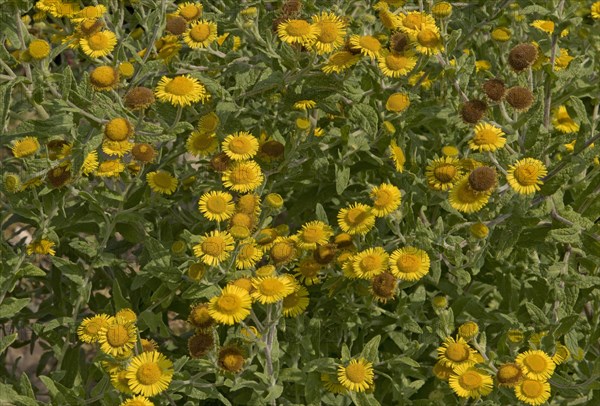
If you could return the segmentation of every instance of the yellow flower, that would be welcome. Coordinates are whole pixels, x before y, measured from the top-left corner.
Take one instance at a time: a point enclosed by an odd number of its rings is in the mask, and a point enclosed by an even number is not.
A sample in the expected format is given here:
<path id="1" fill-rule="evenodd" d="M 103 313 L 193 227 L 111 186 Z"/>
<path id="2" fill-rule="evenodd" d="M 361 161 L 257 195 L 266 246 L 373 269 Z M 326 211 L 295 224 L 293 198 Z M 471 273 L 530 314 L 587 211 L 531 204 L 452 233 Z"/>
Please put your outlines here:
<path id="1" fill-rule="evenodd" d="M 133 398 L 127 399 L 120 404 L 119 406 L 154 406 L 156 405 L 147 398 L 143 396 L 134 396 Z"/>
<path id="2" fill-rule="evenodd" d="M 332 13 L 325 12 L 321 12 L 321 14 L 313 15 L 311 18 L 313 25 L 318 28 L 318 33 L 315 41 L 313 45 L 316 50 L 317 54 L 323 54 L 332 52 L 344 45 L 344 38 L 346 34 L 346 23 L 338 16 Z"/>
<path id="3" fill-rule="evenodd" d="M 125 165 L 121 161 L 117 159 L 118 160 L 112 160 L 101 162 L 98 167 L 96 171 L 96 175 L 103 177 L 117 177 L 125 170 Z"/>
<path id="4" fill-rule="evenodd" d="M 294 285 L 288 276 L 270 276 L 272 277 L 252 278 L 252 284 L 255 290 L 251 293 L 252 298 L 263 304 L 275 303 L 284 299 L 288 295 L 294 292 Z"/>
<path id="5" fill-rule="evenodd" d="M 97 151 L 91 151 L 91 152 L 87 154 L 82 165 L 82 172 L 84 175 L 88 175 L 92 173 L 97 170 L 99 165 L 98 160 L 98 155 Z"/>
<path id="6" fill-rule="evenodd" d="M 363 251 L 358 253 L 352 257 L 353 274 L 357 277 L 363 279 L 371 279 L 375 276 L 385 272 L 388 268 L 389 256 L 382 247 L 376 247 L 372 248 L 368 248 Z"/>
<path id="7" fill-rule="evenodd" d="M 395 140 L 392 140 L 390 144 L 390 151 L 392 159 L 394 162 L 396 171 L 403 172 L 404 166 L 406 159 L 403 150 L 400 148 Z"/>
<path id="8" fill-rule="evenodd" d="M 257 139 L 249 133 L 245 131 L 241 131 L 228 135 L 222 143 L 222 151 L 231 159 L 235 161 L 247 160 L 255 156 L 258 151 L 259 143 Z"/>
<path id="9" fill-rule="evenodd" d="M 214 230 L 200 238 L 200 243 L 194 246 L 193 248 L 195 255 L 199 258 L 206 264 L 211 266 L 215 266 L 229 257 L 229 253 L 233 250 L 234 242 L 235 244 L 233 237 L 227 232 Z"/>
<path id="10" fill-rule="evenodd" d="M 78 337 L 82 342 L 89 343 L 98 342 L 100 330 L 104 327 L 106 327 L 112 323 L 112 317 L 106 314 L 98 314 L 98 315 L 91 317 L 86 318 L 82 321 L 77 330 Z"/>
<path id="11" fill-rule="evenodd" d="M 277 30 L 278 35 L 281 40 L 290 44 L 298 43 L 306 46 L 310 46 L 315 42 L 320 31 L 319 27 L 315 24 L 311 24 L 307 21 L 298 19 L 288 19 L 278 25 Z"/>
<path id="12" fill-rule="evenodd" d="M 55 244 L 54 242 L 46 239 L 39 239 L 41 240 L 29 243 L 26 249 L 28 255 L 34 255 L 32 254 L 43 255 L 50 255 L 54 256 L 55 252 L 54 248 Z"/>
<path id="13" fill-rule="evenodd" d="M 590 10 L 592 18 L 595 19 L 600 19 L 600 1 L 593 3 Z"/>
<path id="14" fill-rule="evenodd" d="M 505 42 L 511 39 L 511 34 L 512 34 L 509 28 L 505 27 L 498 27 L 493 30 L 491 34 L 492 39 L 493 39 L 500 42 Z"/>
<path id="15" fill-rule="evenodd" d="M 448 381 L 450 377 L 454 370 L 450 367 L 448 367 L 440 360 L 439 359 L 434 366 L 432 371 L 437 378 L 441 380 Z"/>
<path id="16" fill-rule="evenodd" d="M 11 147 L 11 150 L 14 156 L 18 158 L 21 158 L 33 155 L 39 151 L 40 145 L 38 139 L 35 137 L 27 136 L 29 137 L 22 138 L 15 141 Z"/>
<path id="17" fill-rule="evenodd" d="M 376 217 L 382 217 L 394 211 L 399 207 L 401 200 L 401 194 L 399 189 L 391 184 L 384 183 L 379 186 L 373 188 L 370 193 L 371 198 L 373 199 L 372 212 Z"/>
<path id="18" fill-rule="evenodd" d="M 99 66 L 94 69 L 90 74 L 90 83 L 95 90 L 100 91 L 107 91 L 116 88 L 119 82 L 119 74 L 118 70 L 113 67 L 109 66 Z"/>
<path id="19" fill-rule="evenodd" d="M 321 282 L 319 273 L 322 267 L 313 257 L 309 257 L 300 261 L 299 265 L 295 270 L 295 276 L 299 281 L 303 283 L 307 286 L 318 284 Z"/>
<path id="20" fill-rule="evenodd" d="M 450 3 L 446 2 L 441 2 L 432 6 L 431 11 L 434 16 L 440 18 L 444 18 L 450 16 L 452 12 L 452 6 Z"/>
<path id="21" fill-rule="evenodd" d="M 202 15 L 203 11 L 203 7 L 201 3 L 184 2 L 184 3 L 178 5 L 178 9 L 176 13 L 188 21 L 193 21 L 199 19 Z"/>
<path id="22" fill-rule="evenodd" d="M 258 246 L 253 238 L 248 238 L 240 242 L 238 246 L 238 253 L 235 260 L 235 264 L 237 269 L 247 269 L 253 267 L 257 262 L 261 260 L 263 253 L 262 248 Z"/>
<path id="23" fill-rule="evenodd" d="M 357 235 L 355 234 L 364 235 L 375 225 L 375 217 L 370 207 L 360 203 L 354 203 L 347 207 L 342 209 L 338 213 L 338 224 L 343 231 L 351 235 Z"/>
<path id="24" fill-rule="evenodd" d="M 109 55 L 113 50 L 117 42 L 116 35 L 112 32 L 107 30 L 103 30 L 82 38 L 79 40 L 79 44 L 84 53 L 92 58 L 100 58 Z"/>
<path id="25" fill-rule="evenodd" d="M 403 93 L 394 93 L 389 96 L 386 102 L 385 106 L 387 111 L 399 113 L 402 112 L 408 108 L 410 104 L 410 100 L 407 94 Z"/>
<path id="26" fill-rule="evenodd" d="M 426 168 L 426 174 L 428 186 L 434 190 L 445 191 L 451 188 L 456 183 L 463 173 L 459 165 L 459 160 L 453 157 L 444 157 L 433 160 Z"/>
<path id="27" fill-rule="evenodd" d="M 137 341 L 137 329 L 133 323 L 123 319 L 111 318 L 109 323 L 101 328 L 98 334 L 98 341 L 100 344 L 100 349 L 105 353 L 114 357 L 124 356 L 132 351 Z"/>
<path id="28" fill-rule="evenodd" d="M 438 359 L 446 366 L 455 369 L 462 366 L 466 366 L 467 367 L 475 365 L 476 362 L 475 357 L 476 353 L 467 343 L 464 339 L 460 337 L 455 340 L 453 337 L 449 336 L 445 340 L 443 344 L 437 349 L 438 355 Z"/>
<path id="29" fill-rule="evenodd" d="M 133 64 L 129 62 L 123 62 L 119 64 L 118 68 L 119 72 L 123 77 L 128 78 L 132 77 L 135 72 L 135 68 Z"/>
<path id="30" fill-rule="evenodd" d="M 416 66 L 417 60 L 412 52 L 410 51 L 399 53 L 383 50 L 378 59 L 378 64 L 380 69 L 384 75 L 395 78 L 402 76 L 405 76 Z"/>
<path id="31" fill-rule="evenodd" d="M 452 389 L 458 396 L 468 398 L 478 398 L 481 396 L 485 396 L 492 392 L 493 388 L 493 382 L 492 377 L 483 371 L 467 365 L 462 365 L 455 368 L 449 379 L 449 384 Z"/>
<path id="32" fill-rule="evenodd" d="M 515 387 L 523 378 L 523 374 L 522 370 L 520 366 L 514 363 L 507 363 L 500 366 L 496 374 L 496 378 L 499 387 Z"/>
<path id="33" fill-rule="evenodd" d="M 579 124 L 574 121 L 570 116 L 565 106 L 561 105 L 556 109 L 554 111 L 552 122 L 553 126 L 558 130 L 563 133 L 573 133 L 579 131 Z"/>
<path id="34" fill-rule="evenodd" d="M 486 71 L 490 69 L 491 68 L 491 64 L 489 61 L 485 60 L 478 60 L 475 62 L 476 72 L 482 71 Z"/>
<path id="35" fill-rule="evenodd" d="M 543 181 L 539 179 L 547 175 L 547 170 L 544 164 L 539 160 L 532 158 L 524 158 L 509 167 L 507 178 L 509 184 L 518 194 L 532 194 L 540 190 L 539 185 L 543 184 Z"/>
<path id="36" fill-rule="evenodd" d="M 534 22 L 530 24 L 533 27 L 545 32 L 549 34 L 552 34 L 554 30 L 555 26 L 554 22 L 549 20 L 535 20 Z"/>
<path id="37" fill-rule="evenodd" d="M 484 238 L 489 234 L 489 228 L 484 224 L 480 222 L 473 224 L 470 228 L 470 230 L 471 234 L 477 238 L 483 239 Z"/>
<path id="38" fill-rule="evenodd" d="M 204 216 L 209 220 L 216 221 L 223 221 L 228 219 L 233 215 L 235 208 L 232 195 L 226 192 L 212 191 L 202 195 L 199 201 L 199 209 Z"/>
<path id="39" fill-rule="evenodd" d="M 570 352 L 566 346 L 559 343 L 556 343 L 555 353 L 553 354 L 552 359 L 554 361 L 556 365 L 559 365 L 563 363 L 568 359 L 570 358 Z"/>
<path id="40" fill-rule="evenodd" d="M 224 288 L 219 296 L 214 297 L 210 300 L 208 310 L 210 315 L 218 322 L 222 324 L 232 325 L 241 321 L 247 317 L 250 313 L 252 302 L 249 292 L 235 285 L 229 285 Z"/>
<path id="41" fill-rule="evenodd" d="M 323 245 L 327 243 L 329 239 L 333 235 L 333 231 L 330 226 L 320 221 L 312 221 L 303 225 L 301 230 L 297 234 L 297 246 L 302 249 L 316 249 L 318 245 Z"/>
<path id="42" fill-rule="evenodd" d="M 178 180 L 169 173 L 162 170 L 147 173 L 147 181 L 150 187 L 154 192 L 162 194 L 171 195 L 176 189 L 178 184 Z"/>
<path id="43" fill-rule="evenodd" d="M 3 185 L 6 191 L 14 194 L 26 189 L 21 183 L 21 179 L 18 174 L 9 172 L 4 174 L 2 181 L 3 181 Z"/>
<path id="44" fill-rule="evenodd" d="M 105 154 L 110 155 L 115 155 L 119 157 L 122 157 L 128 153 L 133 149 L 134 144 L 128 140 L 122 141 L 113 141 L 105 139 L 102 144 L 102 150 Z"/>
<path id="45" fill-rule="evenodd" d="M 186 142 L 186 150 L 191 154 L 195 156 L 207 156 L 215 152 L 218 146 L 218 140 L 214 133 L 213 134 L 205 132 L 192 131 Z"/>
<path id="46" fill-rule="evenodd" d="M 211 96 L 208 94 L 204 85 L 199 82 L 199 80 L 188 75 L 182 75 L 172 78 L 162 77 L 155 90 L 156 97 L 161 101 L 170 103 L 174 106 L 185 106 L 199 102 L 203 103 L 209 100 Z"/>
<path id="47" fill-rule="evenodd" d="M 408 80 L 408 83 L 413 86 L 417 85 L 419 82 L 421 87 L 427 90 L 430 89 L 433 83 L 429 76 L 426 72 L 422 71 L 420 71 L 410 76 Z"/>
<path id="48" fill-rule="evenodd" d="M 300 286 L 297 290 L 289 294 L 283 299 L 282 304 L 282 312 L 285 317 L 296 317 L 305 311 L 309 304 L 308 291 L 304 286 Z"/>
<path id="49" fill-rule="evenodd" d="M 469 142 L 469 147 L 473 150 L 478 151 L 495 151 L 500 148 L 503 148 L 506 142 L 503 131 L 499 128 L 493 125 L 486 123 L 478 123 L 474 129 L 474 137 Z"/>
<path id="50" fill-rule="evenodd" d="M 208 304 L 204 303 L 194 305 L 191 309 L 188 318 L 188 322 L 197 329 L 202 330 L 208 329 L 214 325 L 215 321 L 210 314 Z"/>
<path id="51" fill-rule="evenodd" d="M 373 381 L 374 375 L 372 363 L 363 358 L 352 359 L 347 366 L 340 365 L 338 368 L 338 379 L 339 383 L 349 390 L 356 392 L 363 392 L 369 389 L 373 386 Z"/>
<path id="52" fill-rule="evenodd" d="M 278 237 L 274 239 L 269 252 L 271 258 L 276 265 L 279 265 L 287 263 L 293 260 L 296 256 L 297 252 L 295 244 L 295 239 L 291 237 Z"/>
<path id="53" fill-rule="evenodd" d="M 132 392 L 128 385 L 129 381 L 127 377 L 127 370 L 115 369 L 110 375 L 111 382 L 114 388 L 120 392 L 130 394 Z"/>
<path id="54" fill-rule="evenodd" d="M 295 102 L 293 106 L 295 110 L 307 111 L 308 109 L 312 109 L 316 107 L 316 102 L 312 100 L 300 100 L 296 102 Z"/>
<path id="55" fill-rule="evenodd" d="M 535 406 L 545 404 L 550 396 L 551 387 L 549 383 L 545 381 L 540 381 L 529 379 L 525 379 L 515 386 L 515 396 L 521 401 L 527 404 Z"/>
<path id="56" fill-rule="evenodd" d="M 434 26 L 424 26 L 419 29 L 413 34 L 414 36 L 413 45 L 418 53 L 425 55 L 432 55 L 441 51 L 444 49 L 441 37 L 439 31 L 438 27 Z"/>
<path id="57" fill-rule="evenodd" d="M 549 355 L 540 350 L 530 350 L 518 355 L 515 361 L 522 369 L 525 376 L 530 379 L 540 381 L 544 381 L 553 375 L 556 365 Z"/>
<path id="58" fill-rule="evenodd" d="M 450 191 L 449 198 L 450 205 L 455 209 L 461 212 L 468 213 L 473 213 L 479 211 L 488 203 L 491 190 L 480 192 L 475 191 L 470 187 L 469 180 L 469 176 L 465 176 L 455 184 Z"/>
<path id="59" fill-rule="evenodd" d="M 233 373 L 237 373 L 241 371 L 243 367 L 245 360 L 244 355 L 240 349 L 235 346 L 230 345 L 220 349 L 217 360 L 217 363 L 221 369 Z"/>
<path id="60" fill-rule="evenodd" d="M 258 188 L 262 184 L 264 177 L 260 167 L 255 161 L 236 161 L 228 169 L 223 172 L 222 181 L 224 186 L 236 192 L 242 192 L 240 193 L 250 192 Z"/>
<path id="61" fill-rule="evenodd" d="M 50 45 L 47 41 L 39 39 L 35 39 L 31 41 L 28 47 L 28 52 L 31 57 L 37 60 L 43 59 L 49 56 L 51 49 Z"/>
<path id="62" fill-rule="evenodd" d="M 568 67 L 569 63 L 575 58 L 571 56 L 570 57 L 568 49 L 560 48 L 555 59 L 554 69 L 555 71 L 559 71 L 564 69 Z"/>
<path id="63" fill-rule="evenodd" d="M 183 36 L 183 40 L 189 47 L 194 49 L 205 48 L 217 39 L 217 24 L 213 22 L 201 20 L 192 24 Z"/>
<path id="64" fill-rule="evenodd" d="M 416 281 L 422 278 L 429 272 L 430 264 L 430 260 L 428 254 L 422 250 L 411 246 L 407 246 L 396 250 L 390 255 L 390 268 L 393 275 L 404 281 Z"/>
<path id="65" fill-rule="evenodd" d="M 475 337 L 479 332 L 479 327 L 476 323 L 472 321 L 468 321 L 460 325 L 458 329 L 458 335 L 468 341 L 469 340 Z"/>
<path id="66" fill-rule="evenodd" d="M 360 56 L 347 51 L 340 51 L 331 55 L 328 60 L 326 64 L 322 67 L 322 71 L 327 74 L 336 73 L 340 73 L 344 71 L 350 67 L 354 65 L 360 60 Z"/>
<path id="67" fill-rule="evenodd" d="M 326 390 L 334 394 L 343 394 L 347 393 L 347 389 L 343 385 L 339 383 L 336 377 L 329 374 L 322 373 L 320 378 L 322 383 Z"/>
<path id="68" fill-rule="evenodd" d="M 382 46 L 379 40 L 373 36 L 367 35 L 362 36 L 358 35 L 352 35 L 349 40 L 349 43 L 354 50 L 359 51 L 363 55 L 368 57 L 372 59 L 376 59 L 380 56 L 380 52 L 382 48 Z"/>
<path id="69" fill-rule="evenodd" d="M 129 387 L 134 393 L 146 396 L 154 396 L 166 390 L 171 382 L 173 374 L 173 363 L 162 354 L 156 351 L 144 352 L 134 357 L 128 367 L 126 376 L 129 380 Z"/>
<path id="70" fill-rule="evenodd" d="M 408 12 L 410 13 L 400 15 L 400 22 L 401 24 L 400 29 L 405 33 L 413 37 L 417 34 L 417 31 L 423 27 L 430 27 L 437 28 L 435 24 L 435 20 L 432 16 L 425 13 L 419 12 Z"/>

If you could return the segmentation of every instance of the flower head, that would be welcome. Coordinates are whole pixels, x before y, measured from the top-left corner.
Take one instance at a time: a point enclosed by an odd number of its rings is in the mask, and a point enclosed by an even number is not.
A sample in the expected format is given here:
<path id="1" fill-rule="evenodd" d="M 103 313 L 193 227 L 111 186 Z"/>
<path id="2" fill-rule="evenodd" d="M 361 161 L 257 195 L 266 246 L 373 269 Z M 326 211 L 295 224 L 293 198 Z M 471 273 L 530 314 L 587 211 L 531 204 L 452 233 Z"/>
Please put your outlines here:
<path id="1" fill-rule="evenodd" d="M 154 396 L 166 390 L 171 382 L 173 374 L 173 363 L 162 354 L 156 351 L 144 352 L 134 357 L 128 367 L 126 376 L 129 380 L 129 387 L 134 393 L 146 396 Z"/>
<path id="2" fill-rule="evenodd" d="M 284 299 L 285 297 L 293 292 L 295 287 L 289 277 L 285 276 L 270 276 L 272 277 L 255 278 L 251 281 L 254 288 L 252 294 L 252 298 L 264 304 L 275 303 Z"/>
<path id="3" fill-rule="evenodd" d="M 570 116 L 565 106 L 561 105 L 556 109 L 554 111 L 552 121 L 553 126 L 558 130 L 563 133 L 573 133 L 579 131 L 579 124 L 574 121 Z"/>
<path id="4" fill-rule="evenodd" d="M 137 329 L 133 323 L 123 319 L 111 318 L 108 323 L 102 327 L 98 333 L 98 341 L 100 344 L 100 349 L 105 353 L 117 357 L 127 354 L 133 349 L 137 340 Z"/>
<path id="5" fill-rule="evenodd" d="M 372 363 L 362 358 L 357 359 L 352 359 L 347 366 L 340 365 L 338 368 L 338 382 L 350 391 L 359 392 L 363 392 L 372 387 L 374 375 Z"/>
<path id="6" fill-rule="evenodd" d="M 100 58 L 109 55 L 113 50 L 117 42 L 116 36 L 113 32 L 106 30 L 102 30 L 80 39 L 79 44 L 84 53 L 92 58 Z"/>
<path id="7" fill-rule="evenodd" d="M 523 378 L 523 373 L 521 368 L 518 364 L 512 363 L 507 363 L 500 366 L 496 374 L 496 379 L 498 383 L 498 386 L 505 387 L 515 387 Z"/>
<path id="8" fill-rule="evenodd" d="M 119 82 L 119 74 L 118 70 L 111 66 L 97 66 L 90 74 L 90 83 L 95 90 L 100 91 L 107 91 L 116 88 Z"/>
<path id="9" fill-rule="evenodd" d="M 392 140 L 390 144 L 390 154 L 395 166 L 396 171 L 403 172 L 406 159 L 405 155 L 401 147 L 398 146 L 396 140 Z"/>
<path id="10" fill-rule="evenodd" d="M 312 221 L 303 225 L 301 230 L 297 233 L 297 246 L 302 249 L 316 249 L 318 245 L 323 245 L 327 243 L 329 239 L 333 234 L 333 231 L 330 226 L 321 221 Z"/>
<path id="11" fill-rule="evenodd" d="M 378 59 L 378 66 L 384 75 L 395 78 L 408 75 L 416 65 L 417 61 L 413 53 L 409 51 L 400 53 L 387 51 L 382 51 Z"/>
<path id="12" fill-rule="evenodd" d="M 154 192 L 162 194 L 171 195 L 176 189 L 178 184 L 178 180 L 169 173 L 162 170 L 147 173 L 147 180 L 150 187 Z"/>
<path id="13" fill-rule="evenodd" d="M 281 40 L 290 44 L 298 43 L 306 46 L 311 45 L 317 40 L 317 37 L 320 32 L 320 28 L 315 24 L 310 24 L 308 21 L 299 19 L 288 19 L 278 25 L 277 30 L 278 35 Z"/>
<path id="14" fill-rule="evenodd" d="M 456 367 L 451 375 L 450 374 L 449 383 L 451 388 L 458 396 L 467 398 L 478 398 L 489 394 L 493 389 L 493 382 L 492 377 L 487 374 L 483 371 L 468 365 L 462 365 Z"/>
<path id="15" fill-rule="evenodd" d="M 236 161 L 228 169 L 223 172 L 222 180 L 225 187 L 237 192 L 249 192 L 258 188 L 262 183 L 264 179 L 260 166 L 255 161 Z"/>
<path id="16" fill-rule="evenodd" d="M 540 350 L 530 350 L 518 355 L 515 362 L 522 368 L 524 374 L 527 378 L 540 381 L 544 381 L 549 378 L 554 372 L 556 365 L 549 355 Z"/>
<path id="17" fill-rule="evenodd" d="M 210 94 L 208 94 L 204 85 L 199 82 L 199 80 L 188 75 L 182 75 L 172 78 L 162 77 L 155 90 L 156 97 L 163 102 L 167 102 L 175 106 L 187 106 L 199 102 L 203 103 L 210 99 Z"/>
<path id="18" fill-rule="evenodd" d="M 368 248 L 363 251 L 358 253 L 352 257 L 353 272 L 356 277 L 364 279 L 371 279 L 375 276 L 385 272 L 388 268 L 389 256 L 382 247 L 377 247 L 373 248 Z"/>
<path id="19" fill-rule="evenodd" d="M 361 35 L 352 35 L 349 40 L 349 44 L 351 45 L 352 49 L 359 52 L 363 55 L 368 57 L 372 59 L 377 59 L 380 55 L 381 49 L 382 51 L 382 46 L 380 42 L 376 37 L 369 35 L 359 36 Z"/>
<path id="20" fill-rule="evenodd" d="M 371 190 L 370 195 L 373 201 L 372 208 L 372 213 L 377 217 L 382 217 L 398 209 L 401 201 L 401 194 L 399 189 L 395 186 L 387 183 L 384 183 L 379 186 L 375 187 Z"/>
<path id="21" fill-rule="evenodd" d="M 460 178 L 463 174 L 459 164 L 459 160 L 453 157 L 443 157 L 433 160 L 426 168 L 426 174 L 428 186 L 435 190 L 445 191 L 452 188 L 454 185 Z"/>
<path id="22" fill-rule="evenodd" d="M 217 24 L 213 22 L 202 20 L 192 23 L 189 29 L 185 33 L 183 37 L 185 43 L 191 48 L 195 49 L 208 47 L 211 43 L 215 41 L 217 37 Z"/>
<path id="23" fill-rule="evenodd" d="M 29 136 L 24 138 L 19 139 L 14 142 L 11 148 L 12 152 L 15 157 L 20 158 L 27 157 L 33 155 L 39 151 L 40 145 L 38 139 L 34 137 Z"/>
<path id="24" fill-rule="evenodd" d="M 429 272 L 430 264 L 430 260 L 428 254 L 422 250 L 411 246 L 407 246 L 396 250 L 390 255 L 390 268 L 393 275 L 404 281 L 416 281 L 422 278 Z"/>
<path id="25" fill-rule="evenodd" d="M 479 123 L 475 126 L 474 133 L 474 137 L 469 142 L 469 146 L 472 150 L 479 151 L 494 151 L 505 146 L 506 140 L 503 136 L 506 134 L 499 128 L 487 123 Z"/>
<path id="26" fill-rule="evenodd" d="M 524 158 L 509 167 L 507 178 L 509 184 L 518 194 L 532 194 L 540 190 L 539 185 L 544 184 L 540 178 L 546 176 L 547 172 L 545 165 L 539 160 L 532 158 Z"/>
<path id="27" fill-rule="evenodd" d="M 208 220 L 217 221 L 223 221 L 228 219 L 233 215 L 235 208 L 232 195 L 226 192 L 212 191 L 202 195 L 198 203 L 199 209 Z"/>
<path id="28" fill-rule="evenodd" d="M 550 396 L 551 387 L 549 383 L 545 381 L 541 381 L 530 379 L 524 379 L 514 387 L 517 399 L 529 405 L 537 406 L 546 403 Z"/>
<path id="29" fill-rule="evenodd" d="M 362 235 L 366 234 L 375 224 L 375 217 L 370 206 L 359 203 L 354 203 L 347 207 L 342 209 L 338 213 L 338 224 L 343 231 L 351 235 L 357 234 Z"/>
<path id="30" fill-rule="evenodd" d="M 354 65 L 360 60 L 360 56 L 348 51 L 338 51 L 330 56 L 326 64 L 322 68 L 323 72 L 327 74 L 336 73 L 340 73 L 344 71 L 350 67 Z"/>
<path id="31" fill-rule="evenodd" d="M 491 190 L 481 191 L 474 190 L 469 183 L 470 176 L 465 176 L 457 182 L 451 190 L 449 194 L 449 201 L 451 206 L 458 211 L 466 213 L 473 213 L 479 211 L 488 203 Z"/>
<path id="32" fill-rule="evenodd" d="M 234 285 L 229 285 L 224 288 L 219 296 L 214 297 L 210 300 L 208 309 L 209 313 L 218 323 L 232 325 L 241 321 L 247 317 L 250 313 L 252 302 L 251 298 L 247 290 Z"/>
<path id="33" fill-rule="evenodd" d="M 346 23 L 338 16 L 330 12 L 321 12 L 320 14 L 314 15 L 311 18 L 313 25 L 317 27 L 318 31 L 313 47 L 316 49 L 317 54 L 323 54 L 332 52 L 344 45 L 344 38 L 346 34 Z"/>
<path id="34" fill-rule="evenodd" d="M 99 314 L 92 317 L 85 318 L 78 327 L 77 332 L 79 339 L 83 342 L 88 343 L 97 342 L 99 338 L 99 334 L 101 329 L 108 326 L 112 321 L 112 317 L 106 314 Z"/>
<path id="35" fill-rule="evenodd" d="M 258 151 L 259 143 L 257 139 L 249 133 L 245 131 L 241 131 L 228 135 L 222 143 L 222 149 L 229 158 L 235 161 L 247 160 L 254 157 Z"/>
<path id="36" fill-rule="evenodd" d="M 229 233 L 225 231 L 214 230 L 200 238 L 200 243 L 193 247 L 194 254 L 206 264 L 211 266 L 216 265 L 228 258 L 231 251 L 233 250 L 235 241 Z"/>
<path id="37" fill-rule="evenodd" d="M 476 353 L 468 344 L 464 339 L 460 337 L 455 340 L 453 337 L 449 336 L 437 350 L 439 360 L 441 360 L 445 365 L 454 369 L 461 366 L 471 366 L 476 363 L 475 358 Z"/>
<path id="38" fill-rule="evenodd" d="M 230 345 L 220 349 L 217 362 L 220 368 L 226 371 L 233 373 L 237 373 L 241 371 L 245 362 L 245 358 L 243 353 L 240 348 Z"/>

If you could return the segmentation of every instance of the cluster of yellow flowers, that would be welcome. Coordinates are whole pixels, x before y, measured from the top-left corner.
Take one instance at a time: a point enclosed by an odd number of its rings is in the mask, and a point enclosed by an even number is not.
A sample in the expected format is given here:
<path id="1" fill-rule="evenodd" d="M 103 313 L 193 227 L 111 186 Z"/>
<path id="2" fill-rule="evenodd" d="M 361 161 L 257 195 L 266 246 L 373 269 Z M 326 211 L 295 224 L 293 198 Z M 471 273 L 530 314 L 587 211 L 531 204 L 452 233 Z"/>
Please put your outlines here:
<path id="1" fill-rule="evenodd" d="M 550 396 L 550 384 L 548 380 L 554 372 L 556 366 L 567 360 L 571 354 L 564 345 L 557 343 L 555 355 L 551 356 L 541 350 L 536 349 L 523 352 L 517 355 L 514 361 L 504 363 L 496 367 L 478 350 L 469 345 L 470 341 L 478 348 L 474 340 L 480 331 L 477 324 L 470 321 L 459 326 L 456 338 L 451 336 L 446 338 L 442 345 L 437 349 L 438 360 L 433 369 L 434 374 L 441 380 L 448 381 L 451 388 L 458 396 L 466 398 L 477 398 L 488 395 L 493 391 L 494 377 L 487 371 L 491 370 L 495 372 L 495 379 L 497 387 L 506 387 L 513 388 L 516 396 L 522 402 L 532 405 L 540 405 L 546 402 Z"/>
<path id="2" fill-rule="evenodd" d="M 84 319 L 79 326 L 77 332 L 80 340 L 85 343 L 98 343 L 100 349 L 106 358 L 102 365 L 111 378 L 111 383 L 120 393 L 138 395 L 124 401 L 120 406 L 151 406 L 155 405 L 147 398 L 157 395 L 167 389 L 173 377 L 173 363 L 157 350 L 157 343 L 152 340 L 139 339 L 138 331 L 136 326 L 137 316 L 133 310 L 127 308 L 119 310 L 114 317 L 106 314 L 100 314 Z"/>

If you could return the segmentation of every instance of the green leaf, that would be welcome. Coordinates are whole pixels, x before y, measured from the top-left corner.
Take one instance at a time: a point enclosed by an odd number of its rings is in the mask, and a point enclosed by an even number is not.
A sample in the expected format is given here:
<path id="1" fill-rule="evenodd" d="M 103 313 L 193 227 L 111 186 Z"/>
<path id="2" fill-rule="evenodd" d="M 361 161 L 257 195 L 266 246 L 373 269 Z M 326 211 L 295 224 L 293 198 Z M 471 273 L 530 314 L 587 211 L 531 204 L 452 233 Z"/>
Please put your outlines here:
<path id="1" fill-rule="evenodd" d="M 131 308 L 131 305 L 129 301 L 127 301 L 123 295 L 119 284 L 118 279 L 115 278 L 112 289 L 112 295 L 115 306 L 116 311 L 126 308 Z"/>
<path id="2" fill-rule="evenodd" d="M 15 341 L 17 337 L 17 333 L 13 333 L 15 334 L 8 335 L 4 337 L 0 338 L 0 354 L 1 354 Z"/>
<path id="3" fill-rule="evenodd" d="M 12 318 L 18 313 L 26 306 L 30 303 L 31 299 L 27 298 L 18 299 L 11 297 L 6 299 L 2 305 L 0 305 L 0 319 L 5 318 Z"/>
<path id="4" fill-rule="evenodd" d="M 41 277 L 46 276 L 46 272 L 41 269 L 38 267 L 32 264 L 26 264 L 26 265 L 20 268 L 18 274 L 19 277 Z"/>
<path id="5" fill-rule="evenodd" d="M 342 194 L 347 187 L 349 183 L 350 177 L 350 167 L 343 167 L 341 168 L 336 165 L 336 191 L 338 195 L 342 195 Z"/>
<path id="6" fill-rule="evenodd" d="M 532 321 L 536 323 L 543 324 L 548 324 L 549 320 L 541 309 L 532 303 L 526 301 L 525 306 L 527 311 L 532 318 Z"/>
<path id="7" fill-rule="evenodd" d="M 368 135 L 374 135 L 378 127 L 378 117 L 377 113 L 375 109 L 369 105 L 365 104 L 357 104 L 350 107 L 349 114 L 350 118 L 358 125 L 365 130 Z"/>
<path id="8" fill-rule="evenodd" d="M 552 334 L 556 340 L 561 337 L 570 331 L 577 322 L 579 321 L 580 317 L 579 315 L 571 315 L 565 317 L 561 319 L 559 323 L 554 330 Z"/>
<path id="9" fill-rule="evenodd" d="M 371 339 L 368 343 L 364 345 L 361 355 L 366 359 L 371 362 L 376 363 L 378 362 L 378 348 L 381 340 L 381 336 L 377 335 Z"/>

